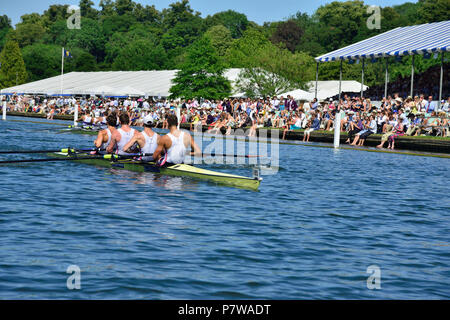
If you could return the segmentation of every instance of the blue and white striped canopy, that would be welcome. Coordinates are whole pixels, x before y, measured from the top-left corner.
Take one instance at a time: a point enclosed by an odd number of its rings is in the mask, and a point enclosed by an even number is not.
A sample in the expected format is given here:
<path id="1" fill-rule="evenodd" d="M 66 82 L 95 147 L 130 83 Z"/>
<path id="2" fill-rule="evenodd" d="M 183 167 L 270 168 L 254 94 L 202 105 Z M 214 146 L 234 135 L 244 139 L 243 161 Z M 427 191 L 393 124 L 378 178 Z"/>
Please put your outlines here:
<path id="1" fill-rule="evenodd" d="M 450 51 L 450 20 L 441 22 L 397 28 L 373 37 L 315 58 L 316 62 L 324 62 L 370 58 L 411 55 Z"/>

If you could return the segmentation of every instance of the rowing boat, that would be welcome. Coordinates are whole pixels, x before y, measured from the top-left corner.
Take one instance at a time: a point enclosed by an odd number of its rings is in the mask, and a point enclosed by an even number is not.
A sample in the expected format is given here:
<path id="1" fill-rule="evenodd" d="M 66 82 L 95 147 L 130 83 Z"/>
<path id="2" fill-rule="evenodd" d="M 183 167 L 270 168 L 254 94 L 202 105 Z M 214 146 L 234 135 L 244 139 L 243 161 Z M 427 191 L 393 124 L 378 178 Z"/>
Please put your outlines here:
<path id="1" fill-rule="evenodd" d="M 162 175 L 188 177 L 196 179 L 209 181 L 221 185 L 244 189 L 257 191 L 262 180 L 261 178 L 257 177 L 253 178 L 235 175 L 207 170 L 184 164 L 175 165 L 167 167 L 160 167 L 151 162 L 145 162 L 133 160 L 122 160 L 112 161 L 104 159 L 99 159 L 98 156 L 92 155 L 92 159 L 85 159 L 90 156 L 83 154 L 81 160 L 74 160 L 76 162 L 110 168 L 122 169 L 135 172 L 149 172 Z M 62 153 L 52 153 L 48 156 L 60 158 L 73 158 L 74 154 Z"/>
<path id="2" fill-rule="evenodd" d="M 71 126 L 66 129 L 61 130 L 60 132 L 63 133 L 79 134 L 86 135 L 97 136 L 100 130 L 99 129 L 89 128 L 75 127 Z"/>

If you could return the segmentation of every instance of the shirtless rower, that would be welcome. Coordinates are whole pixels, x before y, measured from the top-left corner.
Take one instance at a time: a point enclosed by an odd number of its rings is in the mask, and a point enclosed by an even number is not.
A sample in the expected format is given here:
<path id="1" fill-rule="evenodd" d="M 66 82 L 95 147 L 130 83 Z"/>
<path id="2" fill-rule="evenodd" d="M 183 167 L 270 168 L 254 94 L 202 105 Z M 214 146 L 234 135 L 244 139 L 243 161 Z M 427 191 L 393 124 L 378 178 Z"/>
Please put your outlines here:
<path id="1" fill-rule="evenodd" d="M 160 138 L 157 148 L 153 156 L 154 160 L 158 162 L 161 158 L 163 153 L 166 152 L 167 154 L 167 160 L 165 165 L 167 166 L 179 164 L 183 164 L 189 147 L 190 145 L 191 149 L 191 155 L 202 157 L 202 152 L 198 146 L 195 142 L 192 136 L 187 132 L 182 131 L 178 129 L 178 119 L 176 115 L 170 114 L 167 118 L 170 133 Z"/>
<path id="2" fill-rule="evenodd" d="M 127 155 L 131 154 L 125 151 L 129 151 L 124 148 L 128 143 L 134 136 L 137 130 L 130 128 L 130 119 L 128 113 L 122 113 L 119 117 L 121 128 L 113 131 L 112 133 L 110 145 L 106 149 L 107 153 L 112 153 L 116 147 L 118 155 Z"/>
<path id="3" fill-rule="evenodd" d="M 107 128 L 103 130 L 101 130 L 98 134 L 97 139 L 94 141 L 95 147 L 101 149 L 99 150 L 105 151 L 109 145 L 111 141 L 113 132 L 116 132 L 117 116 L 115 113 L 111 113 L 107 118 L 106 116 Z"/>
<path id="4" fill-rule="evenodd" d="M 147 115 L 143 120 L 144 130 L 143 132 L 136 132 L 131 140 L 124 146 L 124 150 L 128 150 L 128 149 L 132 148 L 135 143 L 139 145 L 141 153 L 148 156 L 142 157 L 142 161 L 149 162 L 153 161 L 153 155 L 157 148 L 158 144 L 160 140 L 160 136 L 152 130 L 155 124 L 151 115 Z"/>

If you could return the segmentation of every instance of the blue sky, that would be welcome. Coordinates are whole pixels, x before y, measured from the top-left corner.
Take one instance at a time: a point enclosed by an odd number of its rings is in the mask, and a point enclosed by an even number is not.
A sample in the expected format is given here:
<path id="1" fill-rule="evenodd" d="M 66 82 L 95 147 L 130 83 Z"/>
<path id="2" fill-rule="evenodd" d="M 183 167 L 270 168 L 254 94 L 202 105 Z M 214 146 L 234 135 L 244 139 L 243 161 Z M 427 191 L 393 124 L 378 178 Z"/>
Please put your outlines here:
<path id="1" fill-rule="evenodd" d="M 331 0 L 219 0 L 190 0 L 191 7 L 195 10 L 201 12 L 204 17 L 211 14 L 231 9 L 246 14 L 250 20 L 254 21 L 260 24 L 266 21 L 276 21 L 281 20 L 300 11 L 311 14 L 320 6 L 333 1 Z M 6 14 L 11 18 L 13 25 L 19 22 L 21 15 L 34 12 L 42 13 L 52 4 L 62 4 L 77 5 L 79 0 L 20 0 L 8 1 L 2 0 L 0 7 L 0 15 Z M 388 6 L 410 2 L 418 2 L 415 0 L 365 0 L 366 4 L 383 6 Z M 176 2 L 176 0 L 134 0 L 144 5 L 155 5 L 158 10 L 165 8 L 171 3 Z M 101 0 L 93 0 L 96 7 Z"/>

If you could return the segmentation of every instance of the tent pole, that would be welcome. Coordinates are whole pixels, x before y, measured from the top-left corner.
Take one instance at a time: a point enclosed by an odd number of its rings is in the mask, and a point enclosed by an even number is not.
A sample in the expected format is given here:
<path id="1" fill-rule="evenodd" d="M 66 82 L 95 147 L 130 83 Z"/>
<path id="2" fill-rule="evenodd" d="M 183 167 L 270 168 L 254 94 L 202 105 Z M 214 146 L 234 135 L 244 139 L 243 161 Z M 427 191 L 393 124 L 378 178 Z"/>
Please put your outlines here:
<path id="1" fill-rule="evenodd" d="M 444 51 L 442 51 L 441 54 L 441 66 L 440 81 L 439 98 L 439 103 L 438 101 L 439 109 L 440 111 L 442 107 L 442 97 L 443 79 L 443 73 L 444 55 Z"/>
<path id="2" fill-rule="evenodd" d="M 385 76 L 385 93 L 384 97 L 387 98 L 388 88 L 388 83 L 389 79 L 388 81 L 389 76 L 388 69 L 388 60 L 386 57 L 386 61 Z"/>
<path id="3" fill-rule="evenodd" d="M 365 60 L 363 57 L 362 62 L 362 74 L 361 91 L 361 98 L 363 98 L 364 92 L 364 85 L 365 69 Z"/>
<path id="4" fill-rule="evenodd" d="M 79 104 L 75 103 L 74 110 L 74 127 L 77 127 L 78 123 L 78 105 Z"/>
<path id="5" fill-rule="evenodd" d="M 316 78 L 315 93 L 315 97 L 317 100 L 318 94 L 318 85 L 319 69 L 319 62 L 317 62 L 316 65 Z"/>
<path id="6" fill-rule="evenodd" d="M 341 60 L 340 63 L 340 73 L 339 88 L 339 101 L 341 100 L 342 88 L 342 70 L 343 60 Z"/>
<path id="7" fill-rule="evenodd" d="M 415 66 L 415 55 L 413 55 L 412 58 L 412 62 L 411 79 L 411 89 L 410 94 L 411 98 L 415 99 L 414 98 L 414 82 Z"/>

